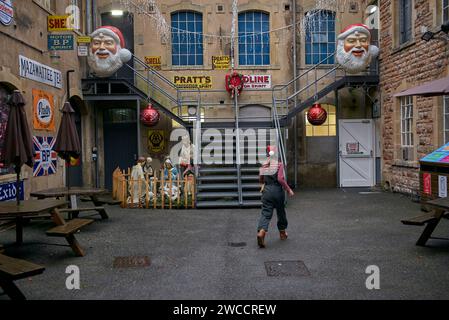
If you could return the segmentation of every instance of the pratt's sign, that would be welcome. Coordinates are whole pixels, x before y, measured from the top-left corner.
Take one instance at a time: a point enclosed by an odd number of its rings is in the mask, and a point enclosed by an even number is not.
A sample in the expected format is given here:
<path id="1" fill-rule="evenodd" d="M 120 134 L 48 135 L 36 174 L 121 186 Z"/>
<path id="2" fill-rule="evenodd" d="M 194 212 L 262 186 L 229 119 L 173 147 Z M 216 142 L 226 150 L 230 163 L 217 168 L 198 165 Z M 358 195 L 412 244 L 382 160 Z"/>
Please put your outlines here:
<path id="1" fill-rule="evenodd" d="M 48 50 L 52 51 L 53 50 L 73 50 L 74 48 L 74 40 L 73 35 L 65 34 L 49 34 L 48 37 Z"/>
<path id="2" fill-rule="evenodd" d="M 213 69 L 224 70 L 226 70 L 230 68 L 230 63 L 231 59 L 230 56 L 223 55 L 221 56 L 212 56 L 212 61 Z"/>
<path id="3" fill-rule="evenodd" d="M 7 182 L 9 183 L 0 184 L 0 202 L 4 201 L 15 200 L 17 192 L 16 187 L 16 182 Z M 22 179 L 19 183 L 19 188 L 20 192 L 19 197 L 20 200 L 24 200 L 24 186 L 23 181 Z"/>
<path id="4" fill-rule="evenodd" d="M 149 66 L 157 70 L 161 70 L 161 56 L 145 56 L 144 59 L 145 59 L 145 63 Z"/>
<path id="5" fill-rule="evenodd" d="M 11 0 L 0 0 L 0 22 L 4 25 L 10 25 L 13 19 L 14 12 Z"/>
<path id="6" fill-rule="evenodd" d="M 212 81 L 210 76 L 174 76 L 173 78 L 173 82 L 178 88 L 187 89 L 210 89 L 212 86 Z"/>
<path id="7" fill-rule="evenodd" d="M 243 75 L 243 81 L 244 83 L 243 87 L 249 89 L 271 89 L 271 75 Z"/>
<path id="8" fill-rule="evenodd" d="M 19 55 L 19 70 L 20 76 L 29 79 L 52 86 L 58 88 L 62 88 L 62 73 L 58 70 L 52 68 L 30 59 L 23 56 Z"/>
<path id="9" fill-rule="evenodd" d="M 47 21 L 47 27 L 49 32 L 58 31 L 72 31 L 73 29 L 69 21 L 69 15 L 66 15 L 62 16 L 48 16 Z"/>
<path id="10" fill-rule="evenodd" d="M 34 129 L 39 130 L 55 131 L 54 108 L 54 100 L 52 95 L 44 91 L 34 89 L 32 90 L 33 98 L 33 107 L 34 111 L 33 116 L 33 121 Z"/>

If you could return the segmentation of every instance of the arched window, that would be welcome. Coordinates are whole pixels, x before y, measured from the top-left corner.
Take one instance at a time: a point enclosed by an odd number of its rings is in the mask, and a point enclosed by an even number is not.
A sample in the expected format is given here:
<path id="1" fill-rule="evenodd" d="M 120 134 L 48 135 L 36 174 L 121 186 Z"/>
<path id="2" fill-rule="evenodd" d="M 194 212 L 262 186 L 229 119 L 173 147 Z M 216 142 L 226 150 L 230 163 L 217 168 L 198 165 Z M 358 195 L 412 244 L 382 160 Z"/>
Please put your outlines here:
<path id="1" fill-rule="evenodd" d="M 306 19 L 305 42 L 305 60 L 306 64 L 317 64 L 326 59 L 331 54 L 335 52 L 336 45 L 335 34 L 335 13 L 330 11 L 313 11 L 307 13 L 305 19 Z M 325 64 L 334 64 L 334 57 L 332 57 L 323 62 Z"/>
<path id="2" fill-rule="evenodd" d="M 257 11 L 247 11 L 249 12 L 240 13 L 238 17 L 238 25 L 239 65 L 245 65 L 249 66 L 254 65 L 270 65 L 270 45 L 269 22 L 269 14 Z"/>
<path id="3" fill-rule="evenodd" d="M 172 51 L 172 66 L 203 65 L 203 28 L 202 15 L 203 14 L 189 11 L 180 11 L 171 14 L 171 23 L 172 31 L 171 29 Z"/>

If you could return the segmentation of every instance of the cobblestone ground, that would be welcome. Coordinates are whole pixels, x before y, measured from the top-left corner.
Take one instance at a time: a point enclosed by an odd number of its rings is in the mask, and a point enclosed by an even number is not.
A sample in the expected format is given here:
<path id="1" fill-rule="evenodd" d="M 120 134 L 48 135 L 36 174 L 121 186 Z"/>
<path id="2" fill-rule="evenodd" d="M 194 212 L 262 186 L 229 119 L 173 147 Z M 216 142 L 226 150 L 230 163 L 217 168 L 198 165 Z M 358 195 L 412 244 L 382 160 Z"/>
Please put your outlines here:
<path id="1" fill-rule="evenodd" d="M 298 190 L 288 205 L 289 237 L 288 241 L 280 241 L 273 218 L 266 242 L 267 249 L 258 249 L 256 241 L 256 227 L 259 209 L 163 210 L 122 209 L 117 206 L 106 207 L 111 219 L 107 221 L 96 221 L 76 235 L 86 252 L 86 257 L 74 257 L 70 248 L 51 244 L 66 244 L 62 239 L 46 237 L 45 232 L 53 224 L 49 221 L 33 221 L 24 228 L 24 246 L 12 247 L 15 235 L 14 229 L 0 232 L 0 241 L 6 248 L 6 254 L 47 266 L 42 275 L 16 282 L 28 299 L 449 299 L 449 241 L 431 240 L 428 247 L 416 247 L 415 243 L 423 227 L 401 225 L 400 219 L 420 215 L 420 206 L 401 194 L 381 193 L 359 194 L 359 190 L 341 189 Z M 302 261 L 308 270 L 308 275 L 291 275 L 268 276 L 265 261 Z M 66 268 L 71 264 L 80 268 L 80 290 L 66 290 Z M 380 268 L 380 290 L 367 290 L 365 284 L 368 275 L 364 272 L 370 264 Z M 434 235 L 449 238 L 449 221 L 442 221 Z M 117 259 L 119 257 L 143 257 L 135 260 Z"/>

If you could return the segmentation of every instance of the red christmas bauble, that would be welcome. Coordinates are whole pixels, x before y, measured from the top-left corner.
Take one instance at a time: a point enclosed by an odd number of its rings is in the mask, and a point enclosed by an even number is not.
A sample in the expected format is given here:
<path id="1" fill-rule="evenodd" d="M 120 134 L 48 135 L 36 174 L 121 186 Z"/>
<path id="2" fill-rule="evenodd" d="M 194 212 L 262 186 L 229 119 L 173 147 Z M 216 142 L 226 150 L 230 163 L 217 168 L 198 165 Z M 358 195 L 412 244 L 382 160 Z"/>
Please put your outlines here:
<path id="1" fill-rule="evenodd" d="M 322 108 L 320 104 L 316 103 L 308 110 L 307 117 L 308 121 L 313 125 L 321 125 L 325 122 L 327 118 L 327 114 L 326 110 Z"/>
<path id="2" fill-rule="evenodd" d="M 158 111 L 156 109 L 155 110 L 151 104 L 148 104 L 146 108 L 141 111 L 140 115 L 140 119 L 143 124 L 147 126 L 154 126 L 158 123 L 160 119 L 160 115 Z"/>

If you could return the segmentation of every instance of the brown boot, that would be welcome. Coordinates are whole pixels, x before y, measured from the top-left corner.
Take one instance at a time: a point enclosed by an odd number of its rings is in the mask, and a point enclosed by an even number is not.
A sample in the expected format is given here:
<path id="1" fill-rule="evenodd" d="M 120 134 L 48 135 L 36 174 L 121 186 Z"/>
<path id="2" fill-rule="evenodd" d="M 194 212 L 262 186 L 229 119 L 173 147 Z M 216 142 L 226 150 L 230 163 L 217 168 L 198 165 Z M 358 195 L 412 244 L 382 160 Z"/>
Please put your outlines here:
<path id="1" fill-rule="evenodd" d="M 280 233 L 280 239 L 282 240 L 286 240 L 288 237 L 288 235 L 286 231 L 285 230 L 281 230 L 279 231 Z"/>
<path id="2" fill-rule="evenodd" d="M 257 237 L 257 242 L 260 248 L 265 248 L 264 237 L 265 239 L 266 231 L 263 229 L 262 229 L 258 232 Z"/>

